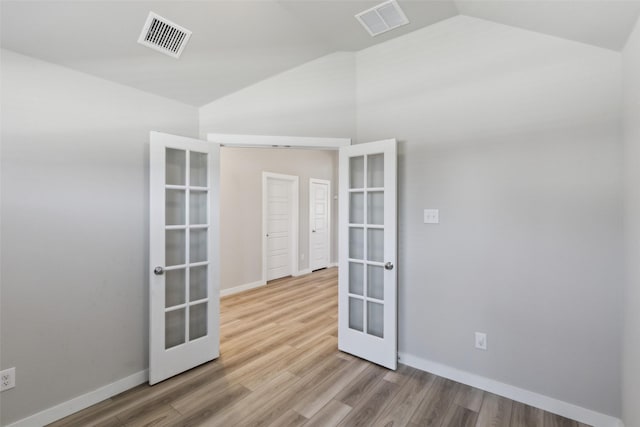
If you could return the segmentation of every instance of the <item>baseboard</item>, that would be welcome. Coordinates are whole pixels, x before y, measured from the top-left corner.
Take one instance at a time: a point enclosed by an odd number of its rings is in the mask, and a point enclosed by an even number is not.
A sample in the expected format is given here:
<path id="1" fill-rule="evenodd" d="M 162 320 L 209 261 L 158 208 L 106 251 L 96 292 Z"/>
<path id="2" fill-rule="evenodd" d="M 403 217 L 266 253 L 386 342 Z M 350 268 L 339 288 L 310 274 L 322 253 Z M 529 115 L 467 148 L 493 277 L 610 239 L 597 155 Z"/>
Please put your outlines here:
<path id="1" fill-rule="evenodd" d="M 226 289 L 220 290 L 220 296 L 222 297 L 234 294 L 266 285 L 266 281 L 260 280 L 258 281 L 241 285 Z"/>
<path id="2" fill-rule="evenodd" d="M 624 427 L 620 419 L 546 396 L 474 374 L 404 353 L 399 353 L 399 361 L 406 365 L 486 391 L 554 413 L 595 427 Z"/>
<path id="3" fill-rule="evenodd" d="M 144 370 L 80 396 L 67 401 L 15 422 L 6 427 L 37 427 L 49 424 L 93 405 L 132 388 L 148 381 L 148 370 Z"/>
<path id="4" fill-rule="evenodd" d="M 293 277 L 296 277 L 308 274 L 309 274 L 313 271 L 309 268 L 308 269 L 300 270 L 297 272 L 292 274 Z"/>
<path id="5" fill-rule="evenodd" d="M 332 263 L 331 262 L 328 266 L 328 268 L 333 268 L 338 266 L 338 263 L 336 262 Z"/>

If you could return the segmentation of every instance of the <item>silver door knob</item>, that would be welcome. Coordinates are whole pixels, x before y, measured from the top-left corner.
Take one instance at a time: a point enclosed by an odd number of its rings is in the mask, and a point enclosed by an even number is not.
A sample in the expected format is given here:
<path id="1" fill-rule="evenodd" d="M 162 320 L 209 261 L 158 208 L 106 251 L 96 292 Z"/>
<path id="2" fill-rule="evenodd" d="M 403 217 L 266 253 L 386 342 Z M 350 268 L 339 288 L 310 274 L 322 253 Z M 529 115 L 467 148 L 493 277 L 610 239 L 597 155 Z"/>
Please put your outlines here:
<path id="1" fill-rule="evenodd" d="M 312 230 L 312 233 L 315 233 L 316 231 L 317 230 Z"/>
<path id="2" fill-rule="evenodd" d="M 384 267 L 387 270 L 392 270 L 394 267 L 393 263 L 389 262 L 387 262 Z"/>
<path id="3" fill-rule="evenodd" d="M 160 266 L 158 266 L 154 268 L 154 274 L 157 275 L 163 275 L 164 271 L 164 269 Z"/>

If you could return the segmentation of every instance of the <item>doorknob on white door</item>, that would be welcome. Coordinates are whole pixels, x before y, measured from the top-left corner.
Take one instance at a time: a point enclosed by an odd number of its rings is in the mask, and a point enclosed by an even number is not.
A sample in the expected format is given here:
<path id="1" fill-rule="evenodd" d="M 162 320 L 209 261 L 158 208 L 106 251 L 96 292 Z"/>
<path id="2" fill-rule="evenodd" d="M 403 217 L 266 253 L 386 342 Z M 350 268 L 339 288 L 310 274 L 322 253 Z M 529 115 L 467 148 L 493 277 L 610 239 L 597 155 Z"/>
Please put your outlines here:
<path id="1" fill-rule="evenodd" d="M 156 268 L 155 266 L 154 273 L 156 275 L 163 275 L 164 271 L 164 270 L 161 266 L 157 266 Z"/>
<path id="2" fill-rule="evenodd" d="M 384 267 L 387 270 L 392 270 L 394 267 L 393 263 L 389 262 L 387 262 Z"/>

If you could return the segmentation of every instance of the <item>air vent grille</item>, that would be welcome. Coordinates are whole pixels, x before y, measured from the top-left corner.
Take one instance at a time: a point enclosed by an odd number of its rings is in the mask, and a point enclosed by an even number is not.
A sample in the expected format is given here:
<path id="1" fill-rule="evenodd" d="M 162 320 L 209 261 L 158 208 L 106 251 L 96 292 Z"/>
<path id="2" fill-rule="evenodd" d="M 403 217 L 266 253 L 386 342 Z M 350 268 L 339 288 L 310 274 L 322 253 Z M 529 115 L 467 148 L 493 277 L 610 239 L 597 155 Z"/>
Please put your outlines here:
<path id="1" fill-rule="evenodd" d="M 376 36 L 378 35 L 409 23 L 408 19 L 400 7 L 395 0 L 390 0 L 355 15 L 356 19 L 361 23 L 371 36 Z"/>
<path id="2" fill-rule="evenodd" d="M 176 58 L 179 58 L 191 35 L 191 31 L 184 28 L 150 11 L 137 43 L 139 43 L 155 50 Z"/>

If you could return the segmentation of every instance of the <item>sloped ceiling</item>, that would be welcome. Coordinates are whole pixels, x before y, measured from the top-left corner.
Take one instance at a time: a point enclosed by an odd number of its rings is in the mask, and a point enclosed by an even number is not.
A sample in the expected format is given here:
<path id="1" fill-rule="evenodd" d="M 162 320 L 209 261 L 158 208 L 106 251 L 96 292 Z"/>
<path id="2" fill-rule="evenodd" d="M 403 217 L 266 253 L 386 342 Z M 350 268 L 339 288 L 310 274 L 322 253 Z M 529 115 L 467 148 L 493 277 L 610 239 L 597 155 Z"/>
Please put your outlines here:
<path id="1" fill-rule="evenodd" d="M 107 1 L 18 1 L 1 2 L 1 47 L 189 104 L 199 106 L 295 66 L 335 51 L 355 51 L 460 14 L 473 16 L 615 50 L 622 48 L 640 12 L 640 0 L 625 1 L 605 0 L 536 1 L 516 0 L 497 1 L 479 0 L 464 1 L 398 0 L 412 23 L 372 39 L 354 19 L 353 15 L 382 1 L 340 0 Z M 136 41 L 149 11 L 153 11 L 193 31 L 193 35 L 181 58 L 177 60 L 141 46 Z"/>

